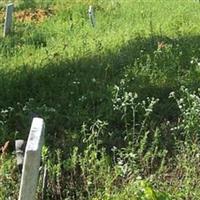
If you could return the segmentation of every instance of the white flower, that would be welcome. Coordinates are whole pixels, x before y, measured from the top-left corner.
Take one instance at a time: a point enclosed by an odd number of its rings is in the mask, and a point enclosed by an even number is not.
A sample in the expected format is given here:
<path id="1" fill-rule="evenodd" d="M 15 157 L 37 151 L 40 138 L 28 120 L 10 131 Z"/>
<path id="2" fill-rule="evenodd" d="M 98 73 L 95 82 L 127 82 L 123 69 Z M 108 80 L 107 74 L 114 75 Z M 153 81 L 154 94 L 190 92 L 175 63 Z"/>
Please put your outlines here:
<path id="1" fill-rule="evenodd" d="M 182 98 L 178 101 L 181 103 L 183 103 L 184 99 Z"/>
<path id="2" fill-rule="evenodd" d="M 175 96 L 175 92 L 173 91 L 169 94 L 169 98 L 171 98 Z"/>

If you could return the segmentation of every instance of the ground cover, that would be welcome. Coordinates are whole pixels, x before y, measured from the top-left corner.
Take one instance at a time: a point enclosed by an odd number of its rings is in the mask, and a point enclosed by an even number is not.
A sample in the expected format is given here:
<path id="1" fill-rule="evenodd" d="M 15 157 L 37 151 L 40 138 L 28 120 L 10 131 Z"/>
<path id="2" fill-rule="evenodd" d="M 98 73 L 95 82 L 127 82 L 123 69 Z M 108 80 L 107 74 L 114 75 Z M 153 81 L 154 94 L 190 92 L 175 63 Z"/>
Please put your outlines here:
<path id="1" fill-rule="evenodd" d="M 13 199 L 17 198 L 19 183 L 19 176 L 15 163 L 15 158 L 12 154 L 14 139 L 27 137 L 32 117 L 39 116 L 44 118 L 47 126 L 46 137 L 46 145 L 43 151 L 43 163 L 47 164 L 49 173 L 47 195 L 46 199 L 198 199 L 200 191 L 198 184 L 200 180 L 199 173 L 199 96 L 200 76 L 199 59 L 200 3 L 188 0 L 172 1 L 118 0 L 108 1 L 59 1 L 16 1 L 15 18 L 12 34 L 6 38 L 0 37 L 0 105 L 1 109 L 0 120 L 0 146 L 3 146 L 0 161 L 0 198 L 9 197 Z M 87 11 L 90 4 L 94 5 L 96 16 L 96 28 L 91 27 Z M 42 191 L 39 186 L 38 191 L 38 199 L 40 199 Z M 3 17 L 0 13 L 0 21 L 3 22 Z"/>

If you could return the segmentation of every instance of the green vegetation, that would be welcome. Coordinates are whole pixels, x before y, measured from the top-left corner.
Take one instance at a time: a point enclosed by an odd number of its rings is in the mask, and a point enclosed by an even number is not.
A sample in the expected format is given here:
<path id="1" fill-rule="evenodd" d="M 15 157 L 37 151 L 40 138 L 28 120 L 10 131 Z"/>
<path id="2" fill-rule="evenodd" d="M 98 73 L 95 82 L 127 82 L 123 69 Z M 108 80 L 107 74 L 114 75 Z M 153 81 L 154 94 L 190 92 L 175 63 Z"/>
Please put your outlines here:
<path id="1" fill-rule="evenodd" d="M 14 139 L 27 139 L 32 117 L 39 116 L 44 117 L 46 124 L 46 135 L 42 158 L 42 164 L 47 166 L 48 171 L 46 199 L 52 199 L 129 200 L 169 200 L 200 199 L 200 143 L 199 139 L 200 133 L 200 34 L 200 4 L 191 0 L 72 0 L 30 0 L 15 0 L 15 16 L 12 34 L 5 38 L 0 35 L 0 147 L 9 141 L 8 151 L 0 153 L 0 199 L 17 199 L 20 179 L 16 164 L 14 152 Z M 92 28 L 87 12 L 89 5 L 94 5 L 96 18 L 96 27 Z M 40 176 L 37 199 L 41 199 L 42 193 L 42 182 Z M 0 6 L 0 22 L 3 23 L 3 16 L 5 1 Z"/>

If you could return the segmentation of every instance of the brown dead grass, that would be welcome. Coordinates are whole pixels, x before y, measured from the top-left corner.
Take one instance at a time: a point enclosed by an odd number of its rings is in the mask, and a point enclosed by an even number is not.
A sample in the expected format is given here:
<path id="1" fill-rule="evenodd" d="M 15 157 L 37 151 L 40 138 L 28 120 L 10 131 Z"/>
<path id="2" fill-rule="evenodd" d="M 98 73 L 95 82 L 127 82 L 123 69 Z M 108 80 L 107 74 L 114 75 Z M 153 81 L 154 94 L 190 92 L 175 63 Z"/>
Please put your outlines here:
<path id="1" fill-rule="evenodd" d="M 7 141 L 0 149 L 0 153 L 2 153 L 2 155 L 6 154 L 8 152 L 10 141 Z"/>
<path id="2" fill-rule="evenodd" d="M 19 21 L 20 22 L 41 22 L 45 21 L 48 17 L 53 15 L 53 10 L 49 9 L 48 10 L 38 9 L 34 10 L 28 9 L 27 10 L 19 11 L 15 13 L 15 20 Z"/>
<path id="3" fill-rule="evenodd" d="M 53 10 L 51 9 L 43 10 L 45 9 L 38 9 L 34 10 L 30 9 L 25 9 L 27 10 L 19 11 L 15 12 L 14 15 L 15 20 L 19 22 L 35 22 L 40 23 L 46 20 L 46 19 L 54 14 Z M 4 12 L 0 11 L 0 22 L 2 23 L 4 22 L 5 14 Z"/>

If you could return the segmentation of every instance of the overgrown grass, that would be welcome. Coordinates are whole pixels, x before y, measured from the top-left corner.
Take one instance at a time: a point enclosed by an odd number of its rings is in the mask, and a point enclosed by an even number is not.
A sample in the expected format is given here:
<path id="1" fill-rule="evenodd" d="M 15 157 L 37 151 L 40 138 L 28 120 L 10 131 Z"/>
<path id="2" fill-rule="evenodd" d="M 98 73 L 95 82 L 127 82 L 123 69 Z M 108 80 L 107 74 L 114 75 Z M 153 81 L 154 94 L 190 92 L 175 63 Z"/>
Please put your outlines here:
<path id="1" fill-rule="evenodd" d="M 20 178 L 16 170 L 14 157 L 10 153 L 14 151 L 14 140 L 18 138 L 26 140 L 32 119 L 36 115 L 44 118 L 46 123 L 46 143 L 43 153 L 43 165 L 47 165 L 48 173 L 46 199 L 162 199 L 199 199 L 199 193 L 199 115 L 199 96 L 198 89 L 200 85 L 199 71 L 200 35 L 199 37 L 200 5 L 191 0 L 169 1 L 121 0 L 65 1 L 61 0 L 47 1 L 15 1 L 15 14 L 27 10 L 33 12 L 39 9 L 50 13 L 44 21 L 38 21 L 33 18 L 26 18 L 22 21 L 15 17 L 11 35 L 5 38 L 0 35 L 0 109 L 0 147 L 9 139 L 10 143 L 8 155 L 2 154 L 0 160 L 0 198 L 17 198 Z M 92 27 L 88 18 L 87 10 L 89 5 L 94 5 L 96 17 L 96 28 Z M 41 199 L 42 187 L 38 187 L 38 199 Z M 3 5 L 0 5 L 0 12 L 3 12 Z M 0 15 L 0 23 L 4 19 Z"/>

